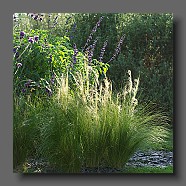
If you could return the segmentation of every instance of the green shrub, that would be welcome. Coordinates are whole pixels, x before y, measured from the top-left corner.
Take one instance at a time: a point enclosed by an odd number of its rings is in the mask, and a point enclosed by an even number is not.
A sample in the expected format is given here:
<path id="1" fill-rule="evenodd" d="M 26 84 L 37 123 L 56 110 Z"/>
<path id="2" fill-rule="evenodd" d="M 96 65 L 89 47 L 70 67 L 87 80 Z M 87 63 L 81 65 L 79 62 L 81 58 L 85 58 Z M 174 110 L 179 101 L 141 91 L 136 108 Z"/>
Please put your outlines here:
<path id="1" fill-rule="evenodd" d="M 49 90 L 55 90 L 50 80 L 56 75 L 58 76 L 68 71 L 72 74 L 78 71 L 82 71 L 84 67 L 84 62 L 88 57 L 76 48 L 71 46 L 69 38 L 65 36 L 63 37 L 59 37 L 54 35 L 50 35 L 49 31 L 39 30 L 33 30 L 29 33 L 24 33 L 24 35 L 20 40 L 20 33 L 15 31 L 14 36 L 14 56 L 13 60 L 14 68 L 14 88 L 15 92 L 19 94 L 21 90 L 30 94 L 32 91 L 37 93 L 41 89 L 40 93 L 44 93 L 46 88 Z M 98 61 L 92 58 L 92 63 L 88 65 L 90 65 L 92 69 L 96 69 L 97 73 L 101 75 L 105 75 L 108 69 L 108 65 Z M 34 38 L 34 36 L 38 36 L 38 41 L 29 42 L 30 37 Z"/>
<path id="2" fill-rule="evenodd" d="M 135 77 L 140 73 L 140 79 L 141 85 L 139 89 L 140 95 L 140 101 L 143 102 L 152 101 L 157 105 L 157 109 L 159 108 L 165 111 L 168 115 L 171 120 L 171 124 L 173 121 L 173 18 L 172 14 L 120 14 L 120 25 L 118 26 L 119 34 L 124 32 L 126 36 L 123 45 L 121 52 L 117 59 L 111 62 L 109 70 L 107 74 L 112 81 L 114 90 L 119 90 L 122 84 L 124 84 L 127 77 L 126 73 L 127 69 L 131 69 Z"/>

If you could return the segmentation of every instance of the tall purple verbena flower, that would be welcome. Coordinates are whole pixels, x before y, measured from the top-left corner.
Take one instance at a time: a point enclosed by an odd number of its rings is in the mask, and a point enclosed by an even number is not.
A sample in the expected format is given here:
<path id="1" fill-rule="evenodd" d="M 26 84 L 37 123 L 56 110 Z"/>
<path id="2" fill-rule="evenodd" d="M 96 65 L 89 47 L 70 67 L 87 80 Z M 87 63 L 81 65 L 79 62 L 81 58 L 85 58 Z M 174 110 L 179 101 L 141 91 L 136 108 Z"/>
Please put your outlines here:
<path id="1" fill-rule="evenodd" d="M 71 41 L 74 37 L 74 33 L 76 30 L 76 25 L 77 27 L 76 23 L 74 23 L 71 29 L 70 33 L 71 33 L 70 37 Z M 66 30 L 66 32 L 69 32 L 69 30 Z"/>
<path id="2" fill-rule="evenodd" d="M 76 64 L 76 57 L 78 53 L 78 50 L 76 45 L 75 42 L 73 47 L 74 49 L 74 53 L 72 57 L 73 61 L 73 64 Z"/>
<path id="3" fill-rule="evenodd" d="M 119 41 L 117 46 L 115 50 L 115 52 L 111 58 L 108 62 L 108 63 L 115 59 L 116 57 L 119 53 L 121 49 L 121 46 L 125 37 L 125 35 L 123 35 L 120 39 L 120 41 Z"/>
<path id="4" fill-rule="evenodd" d="M 99 58 L 99 61 L 102 62 L 105 50 L 106 47 L 108 43 L 107 39 L 104 43 L 102 48 L 101 51 Z"/>
<path id="5" fill-rule="evenodd" d="M 76 23 L 74 23 L 72 29 L 73 32 L 75 32 L 77 26 Z"/>
<path id="6" fill-rule="evenodd" d="M 85 54 L 86 52 L 88 56 L 89 66 L 92 62 L 92 60 L 93 54 L 96 44 L 98 40 L 97 38 L 96 38 L 93 43 L 93 44 L 88 47 L 87 48 Z"/>
<path id="7" fill-rule="evenodd" d="M 100 25 L 101 21 L 103 20 L 104 16 L 102 16 L 96 24 L 92 30 L 88 38 L 84 47 L 83 46 L 83 51 L 84 51 L 86 47 L 92 38 L 93 34 L 95 33 L 97 29 Z"/>
<path id="8" fill-rule="evenodd" d="M 22 93 L 25 93 L 26 91 L 26 89 L 24 87 L 22 90 Z"/>

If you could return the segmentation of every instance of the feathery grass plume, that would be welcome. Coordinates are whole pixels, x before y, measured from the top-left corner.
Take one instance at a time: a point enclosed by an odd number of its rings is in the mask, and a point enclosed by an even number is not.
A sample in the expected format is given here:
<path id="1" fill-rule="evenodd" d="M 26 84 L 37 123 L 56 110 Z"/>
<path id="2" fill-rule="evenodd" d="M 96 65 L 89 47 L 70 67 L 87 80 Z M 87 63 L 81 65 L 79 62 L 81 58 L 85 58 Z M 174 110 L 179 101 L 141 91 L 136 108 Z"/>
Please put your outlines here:
<path id="1" fill-rule="evenodd" d="M 69 86 L 68 81 L 68 74 L 61 77 L 58 81 L 59 85 L 57 94 L 51 104 L 50 108 L 43 112 L 42 118 L 41 137 L 42 141 L 41 146 L 41 154 L 53 165 L 66 173 L 71 172 L 81 172 L 81 168 L 86 167 L 101 167 L 105 166 L 109 167 L 122 168 L 132 155 L 137 150 L 148 143 L 159 143 L 167 133 L 164 127 L 167 118 L 160 113 L 155 113 L 149 109 L 149 108 L 137 105 L 137 101 L 136 96 L 139 82 L 139 78 L 134 81 L 136 83 L 132 84 L 131 72 L 128 70 L 129 78 L 123 93 L 116 95 L 118 96 L 113 95 L 111 82 L 106 77 L 102 83 L 98 81 L 98 77 L 96 75 L 93 86 L 89 83 L 90 74 L 87 63 L 85 63 L 83 74 L 80 71 L 73 75 L 77 88 L 74 93 Z"/>
<path id="2" fill-rule="evenodd" d="M 38 147 L 40 144 L 40 130 L 39 126 L 38 117 L 39 114 L 42 110 L 43 109 L 46 102 L 37 98 L 33 99 L 32 100 L 30 96 L 26 97 L 21 95 L 17 96 L 15 93 L 13 96 L 13 168 L 15 169 L 20 166 L 21 167 L 28 158 L 37 156 Z"/>

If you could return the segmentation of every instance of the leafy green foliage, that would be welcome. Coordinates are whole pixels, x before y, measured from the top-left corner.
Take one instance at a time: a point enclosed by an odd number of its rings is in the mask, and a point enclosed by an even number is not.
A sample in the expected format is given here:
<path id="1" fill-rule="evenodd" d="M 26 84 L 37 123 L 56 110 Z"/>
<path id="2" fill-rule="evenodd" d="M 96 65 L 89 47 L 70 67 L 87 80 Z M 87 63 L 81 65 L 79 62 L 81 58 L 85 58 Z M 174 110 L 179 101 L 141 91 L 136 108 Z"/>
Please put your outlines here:
<path id="1" fill-rule="evenodd" d="M 59 76 L 68 72 L 72 73 L 72 74 L 78 71 L 82 71 L 84 67 L 84 62 L 87 61 L 87 56 L 79 51 L 76 57 L 76 61 L 73 59 L 74 51 L 73 47 L 71 46 L 69 38 L 65 36 L 64 37 L 54 36 L 49 35 L 49 31 L 37 30 L 32 30 L 31 33 L 25 33 L 24 37 L 20 39 L 19 36 L 19 32 L 14 32 L 14 49 L 15 51 L 13 65 L 14 63 L 14 87 L 19 93 L 21 89 L 24 89 L 24 84 L 27 80 L 32 81 L 32 85 L 28 85 L 35 91 L 37 89 L 42 89 L 48 86 L 51 90 L 53 85 L 49 84 L 53 74 Z M 108 69 L 108 64 L 101 63 L 94 58 L 90 67 L 91 69 L 96 70 L 96 74 L 105 75 Z M 34 36 L 38 36 L 39 40 L 32 43 L 28 41 L 29 36 L 34 38 Z M 21 64 L 22 66 L 18 68 L 18 64 Z"/>
<path id="2" fill-rule="evenodd" d="M 134 76 L 138 76 L 140 73 L 140 82 L 141 82 L 139 90 L 140 94 L 140 99 L 141 103 L 150 101 L 156 103 L 158 109 L 162 109 L 167 112 L 167 113 L 171 119 L 173 115 L 173 19 L 172 14 L 120 14 L 120 24 L 118 30 L 122 33 L 124 32 L 126 36 L 123 45 L 121 52 L 117 59 L 110 64 L 109 70 L 107 74 L 112 81 L 114 90 L 119 90 L 122 84 L 124 84 L 127 77 L 126 73 L 129 68 L 133 72 Z"/>

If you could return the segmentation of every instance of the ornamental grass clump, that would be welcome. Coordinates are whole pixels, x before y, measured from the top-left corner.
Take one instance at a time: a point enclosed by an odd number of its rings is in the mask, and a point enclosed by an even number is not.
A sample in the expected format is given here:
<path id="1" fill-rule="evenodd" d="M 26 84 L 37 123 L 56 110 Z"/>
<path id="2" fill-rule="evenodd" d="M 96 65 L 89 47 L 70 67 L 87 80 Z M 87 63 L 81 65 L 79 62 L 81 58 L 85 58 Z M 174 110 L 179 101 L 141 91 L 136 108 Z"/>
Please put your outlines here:
<path id="1" fill-rule="evenodd" d="M 57 80 L 58 82 L 58 93 L 54 96 L 50 107 L 45 109 L 45 111 L 41 114 L 40 127 L 41 137 L 40 152 L 43 157 L 47 159 L 51 165 L 65 173 L 80 173 L 82 168 L 89 167 L 104 167 L 123 168 L 133 153 L 148 143 L 158 143 L 163 140 L 167 131 L 164 126 L 168 120 L 160 113 L 154 113 L 145 107 L 139 106 L 136 98 L 139 82 L 139 78 L 132 81 L 131 75 L 131 71 L 128 70 L 129 78 L 124 89 L 120 94 L 114 95 L 112 91 L 112 84 L 106 77 L 101 83 L 98 79 L 98 76 L 94 75 L 95 79 L 94 84 L 89 84 L 89 77 L 90 73 L 89 66 L 85 65 L 85 70 L 83 75 L 79 72 L 72 75 L 77 86 L 75 91 L 72 91 L 68 81 L 68 73 Z"/>
<path id="2" fill-rule="evenodd" d="M 21 166 L 31 157 L 36 157 L 37 155 L 37 149 L 40 138 L 40 131 L 39 129 L 37 116 L 44 107 L 44 103 L 39 99 L 31 99 L 31 97 L 30 96 L 26 97 L 22 95 L 17 96 L 15 93 L 13 96 L 13 166 L 14 170 Z"/>

